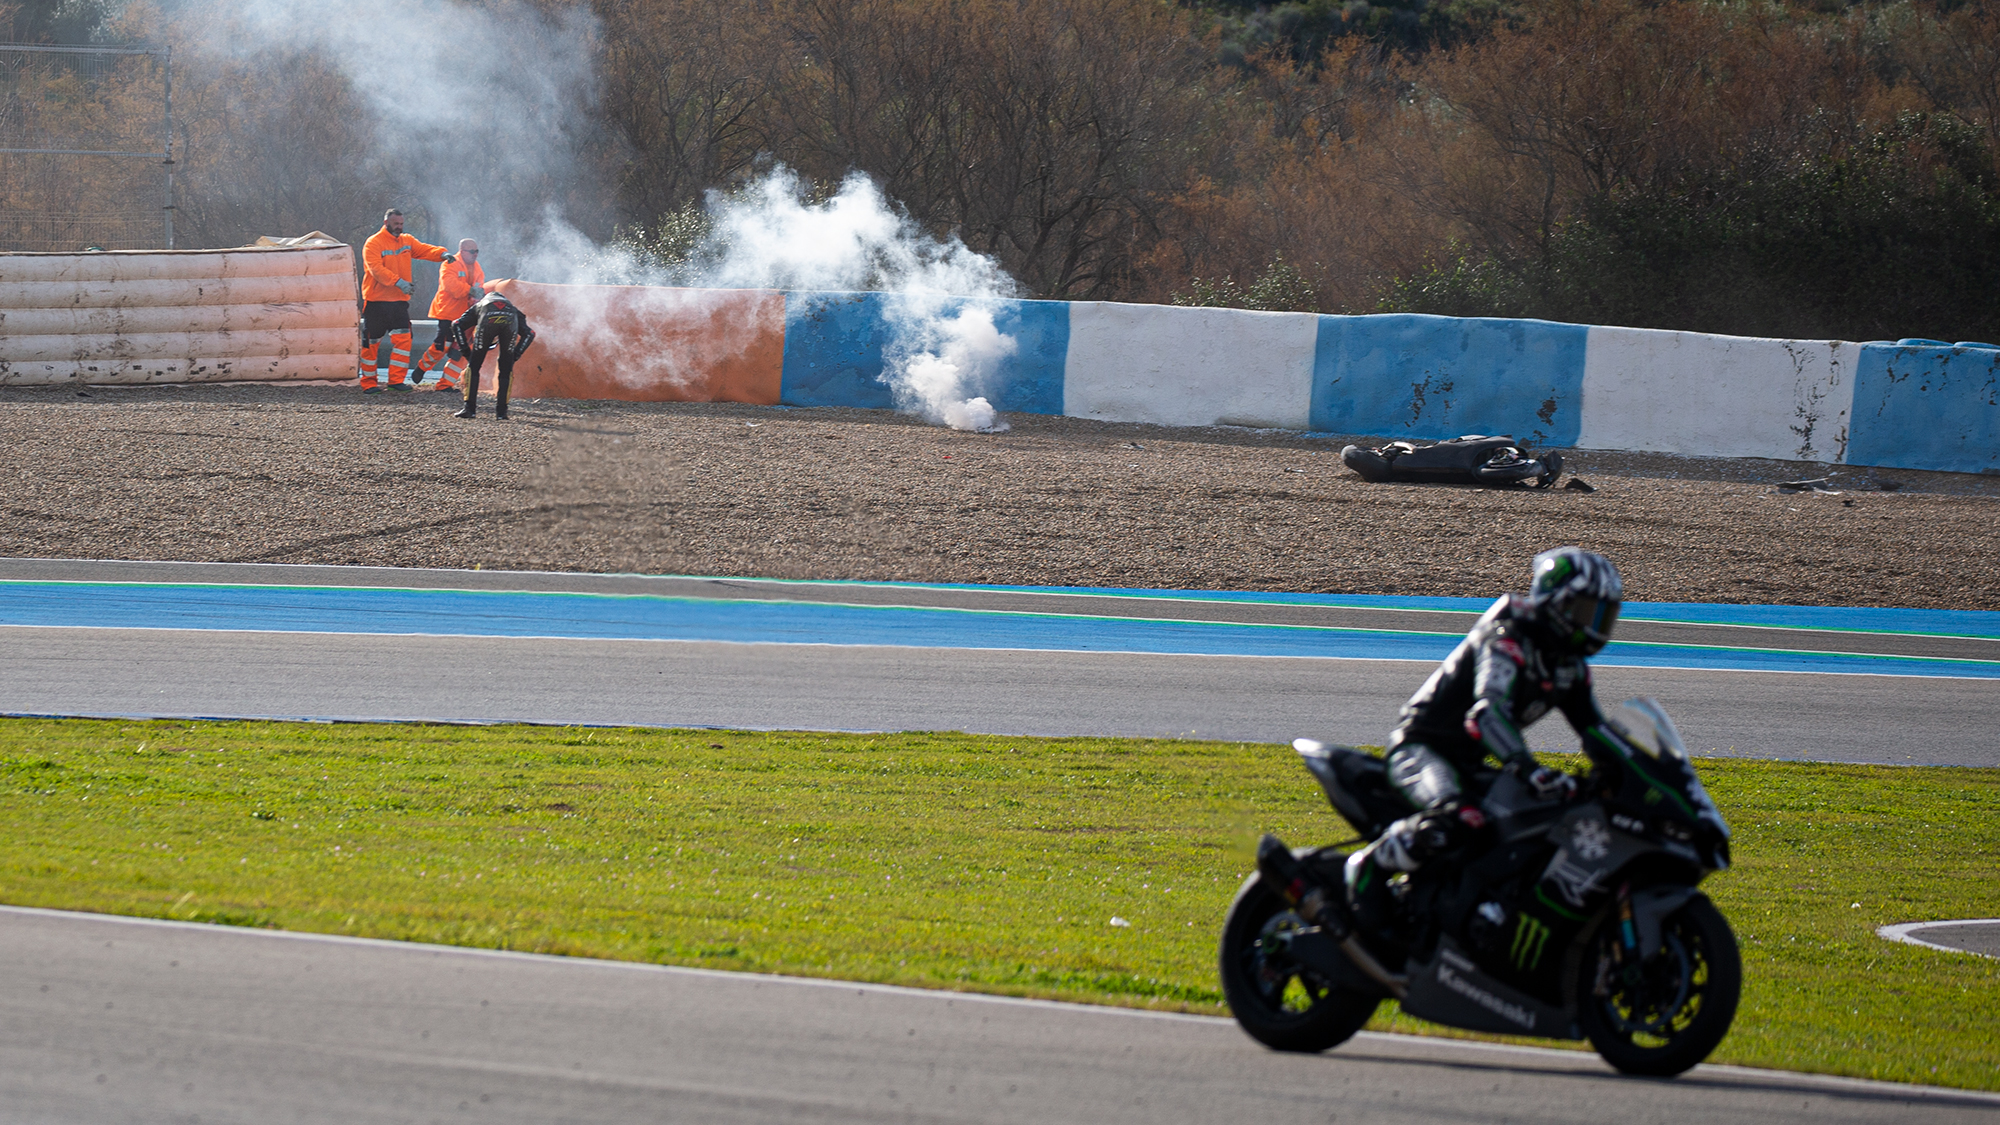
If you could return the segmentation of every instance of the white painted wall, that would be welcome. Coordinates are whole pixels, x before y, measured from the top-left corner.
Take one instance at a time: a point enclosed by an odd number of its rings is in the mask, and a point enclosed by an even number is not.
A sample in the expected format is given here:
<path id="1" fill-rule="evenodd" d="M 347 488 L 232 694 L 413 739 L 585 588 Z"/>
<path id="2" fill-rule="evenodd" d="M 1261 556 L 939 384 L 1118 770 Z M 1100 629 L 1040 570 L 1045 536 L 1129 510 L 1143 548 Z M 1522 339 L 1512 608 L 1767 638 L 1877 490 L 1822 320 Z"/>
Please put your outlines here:
<path id="1" fill-rule="evenodd" d="M 1589 330 L 1582 390 L 1580 447 L 1835 462 L 1845 457 L 1859 348 L 1856 343 L 1711 336 L 1694 333 L 1594 326 Z"/>
<path id="2" fill-rule="evenodd" d="M 1170 425 L 1235 425 L 1303 430 L 1309 427 L 1313 367 L 1318 328 L 1317 315 L 1206 308 L 1078 302 L 1070 305 L 1069 340 L 1064 376 L 1064 413 L 1069 416 Z"/>

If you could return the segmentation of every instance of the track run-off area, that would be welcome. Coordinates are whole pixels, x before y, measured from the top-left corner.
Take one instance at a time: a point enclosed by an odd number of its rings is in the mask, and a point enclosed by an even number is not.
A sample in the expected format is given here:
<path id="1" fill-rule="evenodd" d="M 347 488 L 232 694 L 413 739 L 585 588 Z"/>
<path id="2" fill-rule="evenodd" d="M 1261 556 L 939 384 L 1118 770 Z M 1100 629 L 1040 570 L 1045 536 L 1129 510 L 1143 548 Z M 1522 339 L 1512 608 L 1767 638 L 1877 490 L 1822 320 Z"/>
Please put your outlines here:
<path id="1" fill-rule="evenodd" d="M 151 563 L 0 559 L 0 712 L 12 714 L 550 723 L 837 730 L 951 729 L 998 734 L 1191 737 L 1278 742 L 1305 735 L 1352 743 L 1380 743 L 1401 704 L 1488 605 L 1485 599 L 1031 588 L 241 564 Z M 2000 710 L 2000 612 L 1628 603 L 1613 644 L 1595 660 L 1601 698 L 1655 695 L 1670 709 L 1696 753 L 1842 762 L 2000 766 L 1991 720 Z M 1532 729 L 1537 747 L 1565 748 L 1570 735 L 1558 721 Z"/>

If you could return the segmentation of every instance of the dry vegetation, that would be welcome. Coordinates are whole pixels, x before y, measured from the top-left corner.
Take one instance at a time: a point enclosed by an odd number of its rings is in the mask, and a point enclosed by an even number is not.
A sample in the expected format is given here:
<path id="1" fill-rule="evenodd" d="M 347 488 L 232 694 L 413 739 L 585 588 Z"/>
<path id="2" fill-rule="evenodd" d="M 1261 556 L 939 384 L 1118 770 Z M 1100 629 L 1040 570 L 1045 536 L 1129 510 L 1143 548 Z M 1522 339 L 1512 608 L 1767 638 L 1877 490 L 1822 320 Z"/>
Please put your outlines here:
<path id="1" fill-rule="evenodd" d="M 775 159 L 824 184 L 861 169 L 928 227 L 996 255 L 1034 296 L 1249 304 L 1262 307 L 1496 313 L 1739 332 L 1967 339 L 2000 336 L 2000 171 L 2000 8 L 1976 3 L 1732 4 L 1680 0 L 1520 0 L 1490 6 L 1503 15 L 1443 41 L 1336 35 L 1315 55 L 1288 41 L 1244 50 L 1210 9 L 1138 0 L 594 0 L 594 105 L 563 134 L 522 137 L 512 152 L 436 150 L 437 160 L 385 151 L 365 102 L 309 43 L 221 59 L 198 50 L 195 33 L 230 14 L 208 0 L 139 0 L 111 33 L 176 44 L 183 239 L 214 246 L 317 227 L 357 240 L 373 228 L 385 197 L 420 202 L 445 163 L 472 162 L 488 214 L 526 216 L 551 203 L 595 238 L 648 233 Z M 529 168 L 529 148 L 562 150 L 556 169 Z M 542 0 L 551 20 L 587 6 Z"/>
<path id="2" fill-rule="evenodd" d="M 1636 599 L 2000 609 L 2000 541 L 1992 533 L 1997 479 L 1890 471 L 1837 468 L 1837 494 L 1779 492 L 1772 482 L 1827 472 L 1827 467 L 1576 452 L 1574 464 L 1599 490 L 1543 492 L 1365 484 L 1338 465 L 1337 442 L 1238 430 L 1184 430 L 1021 415 L 999 436 L 948 431 L 885 412 L 698 404 L 521 403 L 511 423 L 453 420 L 441 395 L 360 400 L 349 389 L 246 386 L 127 389 L 8 389 L 0 400 L 0 555 L 502 568 L 1020 584 L 1479 595 L 1519 586 L 1527 557 L 1559 541 L 1611 552 Z"/>

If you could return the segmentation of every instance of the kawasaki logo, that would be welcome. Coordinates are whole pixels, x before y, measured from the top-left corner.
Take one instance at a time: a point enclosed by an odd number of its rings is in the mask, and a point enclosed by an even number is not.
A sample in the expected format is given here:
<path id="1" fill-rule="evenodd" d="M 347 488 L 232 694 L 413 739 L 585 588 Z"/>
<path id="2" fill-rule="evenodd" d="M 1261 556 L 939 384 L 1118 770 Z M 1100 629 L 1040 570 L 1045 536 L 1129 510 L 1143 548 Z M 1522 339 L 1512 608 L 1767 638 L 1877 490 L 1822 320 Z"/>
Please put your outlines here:
<path id="1" fill-rule="evenodd" d="M 1537 1021 L 1536 1013 L 1484 990 L 1458 976 L 1450 963 L 1456 959 L 1447 952 L 1439 963 L 1436 973 L 1439 983 L 1485 1009 L 1529 1031 L 1533 1030 Z"/>
<path id="2" fill-rule="evenodd" d="M 1523 971 L 1532 971 L 1538 967 L 1540 959 L 1543 955 L 1550 932 L 1549 928 L 1538 919 L 1523 913 L 1517 916 L 1517 924 L 1510 955 L 1515 966 Z"/>

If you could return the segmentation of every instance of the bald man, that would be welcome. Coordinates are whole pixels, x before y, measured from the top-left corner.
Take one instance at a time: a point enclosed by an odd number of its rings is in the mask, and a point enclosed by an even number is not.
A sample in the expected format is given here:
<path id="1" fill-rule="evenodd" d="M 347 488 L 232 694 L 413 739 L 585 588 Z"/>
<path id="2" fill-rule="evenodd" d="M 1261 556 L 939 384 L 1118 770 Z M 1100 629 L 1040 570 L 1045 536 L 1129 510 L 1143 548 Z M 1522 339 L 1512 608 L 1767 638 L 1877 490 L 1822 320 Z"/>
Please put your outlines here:
<path id="1" fill-rule="evenodd" d="M 465 357 L 452 342 L 450 325 L 483 296 L 484 274 L 478 262 L 479 248 L 474 239 L 461 239 L 454 261 L 441 268 L 438 288 L 428 314 L 437 321 L 437 336 L 418 363 L 415 380 L 420 385 L 427 371 L 437 369 L 440 373 L 435 389 L 440 392 L 455 392 L 466 367 Z"/>

